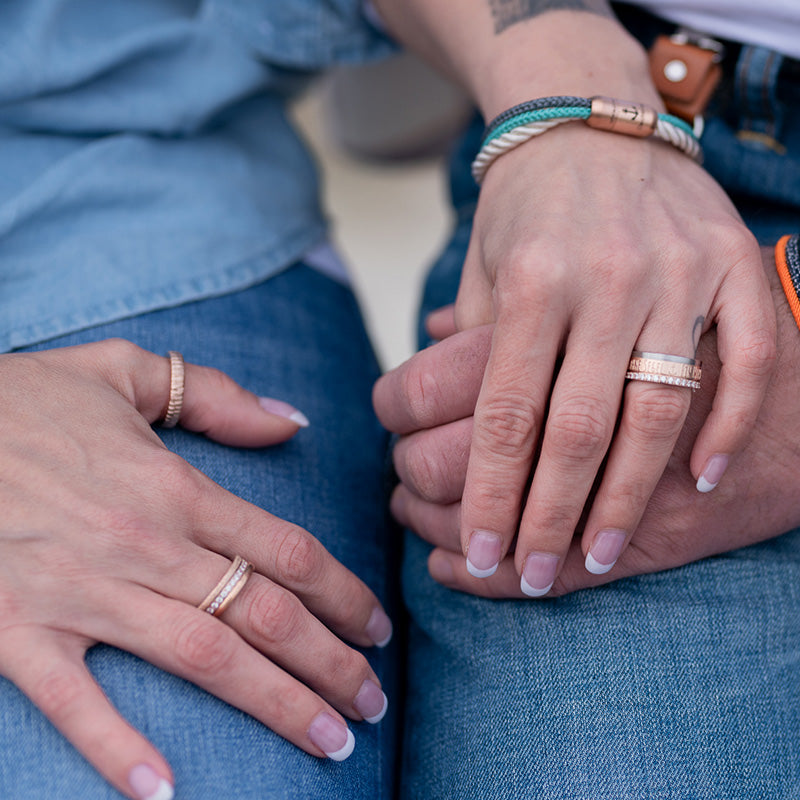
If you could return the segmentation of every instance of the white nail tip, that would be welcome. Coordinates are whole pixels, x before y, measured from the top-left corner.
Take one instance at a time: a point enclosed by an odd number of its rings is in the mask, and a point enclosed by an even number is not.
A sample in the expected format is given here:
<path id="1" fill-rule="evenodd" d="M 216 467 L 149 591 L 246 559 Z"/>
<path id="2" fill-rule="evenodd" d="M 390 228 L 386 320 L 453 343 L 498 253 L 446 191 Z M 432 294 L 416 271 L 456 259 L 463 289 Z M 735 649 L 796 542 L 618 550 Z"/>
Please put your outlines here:
<path id="1" fill-rule="evenodd" d="M 371 724 L 376 724 L 382 720 L 386 713 L 388 708 L 388 700 L 385 694 L 383 696 L 383 705 L 382 709 L 378 714 L 371 717 L 364 717 L 365 721 Z"/>
<path id="2" fill-rule="evenodd" d="M 472 564 L 468 558 L 466 564 L 467 571 L 473 576 L 477 578 L 486 578 L 494 574 L 498 568 L 498 563 L 486 569 L 481 569 Z"/>
<path id="3" fill-rule="evenodd" d="M 531 586 L 522 575 L 520 583 L 520 588 L 524 594 L 530 597 L 540 597 L 546 595 L 552 587 L 553 583 L 542 589 L 538 589 Z"/>
<path id="4" fill-rule="evenodd" d="M 338 761 L 343 761 L 351 755 L 355 746 L 355 739 L 353 733 L 347 728 L 347 740 L 344 746 L 339 750 L 332 752 L 327 752 L 326 754 L 331 760 Z"/>
<path id="5" fill-rule="evenodd" d="M 712 491 L 718 484 L 707 481 L 704 476 L 700 476 L 697 482 L 696 487 L 697 491 L 702 493 L 706 493 Z"/>
<path id="6" fill-rule="evenodd" d="M 173 800 L 174 796 L 174 788 L 165 780 L 162 778 L 155 792 L 143 800 Z"/>
<path id="7" fill-rule="evenodd" d="M 597 575 L 601 575 L 610 571 L 616 562 L 612 562 L 611 564 L 603 564 L 599 562 L 588 552 L 585 561 L 585 567 L 588 572 Z"/>
<path id="8" fill-rule="evenodd" d="M 307 417 L 300 411 L 296 411 L 290 415 L 289 419 L 294 422 L 302 428 L 309 427 L 310 423 Z"/>

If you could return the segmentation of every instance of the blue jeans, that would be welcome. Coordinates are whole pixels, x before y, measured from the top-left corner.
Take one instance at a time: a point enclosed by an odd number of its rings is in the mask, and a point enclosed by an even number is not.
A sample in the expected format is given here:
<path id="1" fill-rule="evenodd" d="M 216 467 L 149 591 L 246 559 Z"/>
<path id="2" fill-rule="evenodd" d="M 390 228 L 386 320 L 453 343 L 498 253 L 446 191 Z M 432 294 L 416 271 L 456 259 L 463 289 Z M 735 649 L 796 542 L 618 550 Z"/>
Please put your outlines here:
<path id="1" fill-rule="evenodd" d="M 401 796 L 406 800 L 516 800 L 532 798 L 539 800 L 724 800 L 800 798 L 800 534 L 798 530 L 768 542 L 663 573 L 636 577 L 548 601 L 491 601 L 451 591 L 435 583 L 426 572 L 427 544 L 408 533 L 403 570 L 403 593 L 410 613 L 408 681 Z M 745 101 L 726 105 L 708 119 L 703 140 L 707 167 L 731 193 L 748 223 L 764 244 L 800 229 L 800 103 L 771 108 L 777 88 L 764 50 L 750 49 L 745 70 L 737 68 L 733 92 Z M 477 119 L 451 160 L 451 192 L 458 219 L 451 242 L 429 275 L 420 316 L 454 300 L 478 194 L 468 167 L 481 142 L 482 122 Z M 785 156 L 735 134 L 746 128 L 771 130 L 786 149 Z M 783 101 L 800 91 L 796 86 L 779 88 Z M 420 325 L 420 345 L 429 344 Z"/>
<path id="2" fill-rule="evenodd" d="M 179 349 L 189 361 L 219 367 L 253 392 L 289 401 L 309 416 L 312 425 L 286 444 L 257 451 L 225 447 L 178 428 L 160 432 L 167 445 L 227 489 L 277 515 L 303 526 L 374 590 L 397 621 L 395 542 L 386 518 L 386 436 L 371 410 L 370 391 L 379 371 L 350 290 L 300 264 L 249 290 L 109 324 L 46 343 L 47 348 L 116 336 L 125 337 L 154 352 Z M 176 798 L 211 800 L 222 798 L 361 798 L 389 798 L 394 792 L 400 636 L 384 650 L 365 650 L 390 699 L 389 712 L 380 724 L 350 723 L 357 740 L 353 756 L 341 763 L 311 757 L 275 735 L 263 725 L 198 688 L 127 653 L 102 645 L 89 650 L 88 665 L 119 711 L 161 749 L 176 773 Z M 13 685 L 0 678 L 0 796 L 5 800 L 62 800 L 120 798 Z"/>

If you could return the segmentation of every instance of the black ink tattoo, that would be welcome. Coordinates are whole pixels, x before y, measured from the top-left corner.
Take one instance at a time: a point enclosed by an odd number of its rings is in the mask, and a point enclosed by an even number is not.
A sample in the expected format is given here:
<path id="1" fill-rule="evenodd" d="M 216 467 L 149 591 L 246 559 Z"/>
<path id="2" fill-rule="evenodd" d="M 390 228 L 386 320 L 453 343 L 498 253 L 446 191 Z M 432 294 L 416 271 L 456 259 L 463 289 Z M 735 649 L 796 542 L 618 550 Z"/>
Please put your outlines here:
<path id="1" fill-rule="evenodd" d="M 695 356 L 697 351 L 705 322 L 705 317 L 701 315 L 697 317 L 694 323 L 692 334 L 692 339 L 693 341 Z"/>
<path id="2" fill-rule="evenodd" d="M 498 34 L 517 23 L 550 10 L 573 10 L 586 11 L 613 18 L 613 14 L 607 0 L 488 0 L 495 26 L 495 33 Z"/>

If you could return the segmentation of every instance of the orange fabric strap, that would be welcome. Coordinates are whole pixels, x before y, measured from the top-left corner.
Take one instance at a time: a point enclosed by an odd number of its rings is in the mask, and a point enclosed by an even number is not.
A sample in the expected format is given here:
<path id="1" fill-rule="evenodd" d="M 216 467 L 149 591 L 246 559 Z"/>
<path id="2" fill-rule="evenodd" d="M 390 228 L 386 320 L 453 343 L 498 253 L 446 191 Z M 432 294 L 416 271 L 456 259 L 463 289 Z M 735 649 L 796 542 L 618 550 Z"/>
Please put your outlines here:
<path id="1" fill-rule="evenodd" d="M 777 271 L 785 294 L 796 323 L 800 329 L 800 235 L 786 235 L 779 240 L 775 248 L 775 258 Z"/>

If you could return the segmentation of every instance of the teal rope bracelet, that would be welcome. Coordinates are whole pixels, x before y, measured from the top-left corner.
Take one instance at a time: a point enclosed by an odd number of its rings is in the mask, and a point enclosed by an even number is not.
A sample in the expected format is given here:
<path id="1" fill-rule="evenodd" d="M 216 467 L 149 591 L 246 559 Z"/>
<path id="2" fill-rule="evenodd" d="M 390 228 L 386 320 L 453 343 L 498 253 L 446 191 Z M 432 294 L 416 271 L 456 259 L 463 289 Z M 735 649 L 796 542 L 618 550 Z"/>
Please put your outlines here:
<path id="1" fill-rule="evenodd" d="M 477 183 L 481 182 L 489 166 L 502 154 L 533 137 L 541 134 L 560 124 L 580 120 L 593 127 L 643 138 L 653 136 L 673 145 L 694 159 L 699 159 L 701 152 L 699 142 L 691 127 L 682 120 L 669 114 L 660 114 L 646 105 L 625 102 L 599 96 L 593 98 L 559 97 L 542 98 L 515 106 L 494 118 L 487 127 L 482 146 L 472 165 L 472 174 Z"/>

